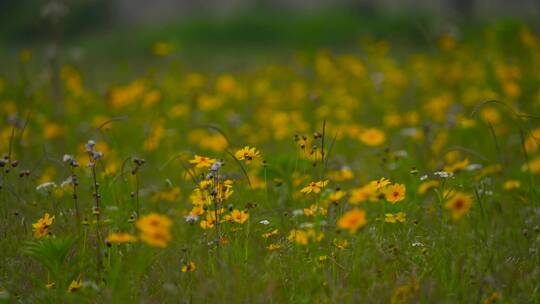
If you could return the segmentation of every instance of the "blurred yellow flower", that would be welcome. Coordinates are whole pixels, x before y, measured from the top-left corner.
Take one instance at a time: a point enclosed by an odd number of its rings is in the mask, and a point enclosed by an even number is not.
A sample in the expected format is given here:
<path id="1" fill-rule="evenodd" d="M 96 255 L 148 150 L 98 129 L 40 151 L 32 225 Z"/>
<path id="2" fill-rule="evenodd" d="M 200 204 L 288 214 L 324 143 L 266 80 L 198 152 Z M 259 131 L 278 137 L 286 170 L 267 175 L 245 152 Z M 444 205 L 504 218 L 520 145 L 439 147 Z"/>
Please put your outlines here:
<path id="1" fill-rule="evenodd" d="M 492 107 L 484 107 L 480 113 L 481 118 L 484 122 L 492 124 L 492 125 L 497 124 L 501 121 L 501 118 L 499 112 L 496 108 Z"/>
<path id="2" fill-rule="evenodd" d="M 418 187 L 418 191 L 417 189 L 418 194 L 423 195 L 430 189 L 438 187 L 440 183 L 438 180 L 430 180 L 428 181 L 422 182 Z"/>
<path id="3" fill-rule="evenodd" d="M 137 240 L 136 237 L 128 233 L 111 233 L 106 239 L 107 242 L 112 243 L 129 243 L 134 242 Z"/>
<path id="4" fill-rule="evenodd" d="M 157 214 L 156 213 L 152 213 L 142 217 L 136 222 L 136 226 L 140 232 L 140 239 L 144 242 L 151 246 L 165 248 L 168 244 L 171 239 L 170 231 L 169 230 L 172 223 L 170 219 L 166 216 Z"/>
<path id="5" fill-rule="evenodd" d="M 267 238 L 269 238 L 273 236 L 278 235 L 279 231 L 278 229 L 275 229 L 271 231 L 266 233 L 262 234 L 262 237 L 266 239 Z"/>
<path id="6" fill-rule="evenodd" d="M 349 199 L 349 203 L 354 205 L 369 200 L 376 200 L 378 190 L 377 189 L 376 183 L 370 183 L 366 185 L 361 187 L 352 189 L 351 192 Z"/>
<path id="7" fill-rule="evenodd" d="M 301 245 L 308 245 L 310 241 L 317 242 L 321 241 L 324 237 L 324 233 L 320 232 L 316 232 L 313 228 L 309 228 L 305 230 L 301 229 L 292 229 L 287 237 L 288 241 L 294 242 Z"/>
<path id="8" fill-rule="evenodd" d="M 79 278 L 79 280 L 72 280 L 69 286 L 68 287 L 68 292 L 71 293 L 72 293 L 78 290 L 82 287 L 82 282 Z"/>
<path id="9" fill-rule="evenodd" d="M 363 131 L 360 136 L 360 140 L 365 144 L 369 146 L 378 146 L 384 143 L 385 139 L 385 135 L 381 130 L 374 128 L 370 128 Z"/>
<path id="10" fill-rule="evenodd" d="M 365 211 L 355 208 L 348 211 L 339 219 L 337 224 L 340 229 L 349 230 L 349 232 L 354 233 L 359 229 L 363 227 L 367 223 Z"/>
<path id="11" fill-rule="evenodd" d="M 406 220 L 406 214 L 403 212 L 399 212 L 394 214 L 390 213 L 386 213 L 385 216 L 385 222 L 392 223 L 397 223 L 395 222 L 404 223 Z"/>
<path id="12" fill-rule="evenodd" d="M 171 54 L 172 50 L 172 46 L 170 43 L 166 42 L 158 42 L 154 44 L 152 48 L 152 51 L 155 56 L 161 57 L 165 57 Z"/>
<path id="13" fill-rule="evenodd" d="M 24 48 L 26 49 L 21 50 L 19 54 L 19 59 L 21 63 L 27 63 L 32 59 L 33 55 L 32 50 L 28 48 Z"/>
<path id="14" fill-rule="evenodd" d="M 181 270 L 183 273 L 192 272 L 196 270 L 196 264 L 192 261 L 190 261 L 188 262 L 182 266 Z"/>
<path id="15" fill-rule="evenodd" d="M 453 220 L 459 220 L 463 216 L 469 212 L 472 203 L 472 199 L 470 195 L 462 192 L 457 192 L 451 196 L 444 205 L 446 209 L 450 210 L 452 215 Z"/>
<path id="16" fill-rule="evenodd" d="M 518 180 L 506 180 L 503 185 L 503 189 L 507 190 L 511 190 L 516 189 L 521 187 L 521 182 Z"/>
<path id="17" fill-rule="evenodd" d="M 282 248 L 282 246 L 278 244 L 271 244 L 267 246 L 266 249 L 270 251 L 273 251 L 278 250 Z"/>
<path id="18" fill-rule="evenodd" d="M 61 126 L 56 123 L 51 122 L 47 122 L 43 127 L 43 136 L 48 140 L 57 138 L 63 135 L 64 131 L 64 130 Z"/>

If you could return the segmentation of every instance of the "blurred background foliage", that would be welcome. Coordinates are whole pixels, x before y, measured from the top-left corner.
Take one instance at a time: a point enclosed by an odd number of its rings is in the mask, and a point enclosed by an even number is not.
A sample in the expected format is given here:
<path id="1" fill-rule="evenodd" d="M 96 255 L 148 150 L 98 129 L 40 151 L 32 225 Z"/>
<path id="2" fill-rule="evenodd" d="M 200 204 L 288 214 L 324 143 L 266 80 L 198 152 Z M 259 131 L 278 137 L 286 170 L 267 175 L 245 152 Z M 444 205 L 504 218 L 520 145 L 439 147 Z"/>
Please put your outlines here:
<path id="1" fill-rule="evenodd" d="M 513 1 L 491 0 L 378 0 L 338 0 L 334 1 L 308 0 L 211 0 L 203 1 L 181 0 L 157 0 L 153 1 L 131 0 L 2 0 L 0 4 L 0 54 L 4 59 L 3 67 L 9 71 L 21 49 L 30 48 L 34 50 L 35 63 L 42 64 L 47 60 L 47 48 L 54 43 L 60 45 L 64 61 L 106 66 L 113 63 L 126 66 L 137 60 L 142 63 L 151 63 L 152 45 L 160 41 L 168 43 L 185 63 L 215 67 L 215 63 L 228 64 L 221 70 L 242 65 L 249 66 L 250 59 L 289 57 L 296 52 L 312 54 L 320 49 L 343 50 L 356 49 L 363 38 L 384 39 L 400 50 L 399 54 L 407 55 L 407 50 L 436 50 L 437 38 L 446 32 L 471 45 L 482 43 L 477 37 L 483 37 L 488 29 L 494 36 L 501 50 L 515 46 L 519 31 L 524 24 L 536 31 L 540 26 L 537 16 L 540 8 L 538 1 L 526 0 Z"/>
<path id="2" fill-rule="evenodd" d="M 387 35 L 415 44 L 425 42 L 425 35 L 444 30 L 451 24 L 475 25 L 489 23 L 500 19 L 531 23 L 536 27 L 539 23 L 535 17 L 540 9 L 539 1 L 523 0 L 516 1 L 440 0 L 431 1 L 419 0 L 383 0 L 379 1 L 367 0 L 352 1 L 348 0 L 327 1 L 313 0 L 271 1 L 219 0 L 197 1 L 181 0 L 177 1 L 167 0 L 146 1 L 134 0 L 72 0 L 68 1 L 52 0 L 2 0 L 0 4 L 0 38 L 3 44 L 35 44 L 49 40 L 52 26 L 48 14 L 51 10 L 61 10 L 60 31 L 63 39 L 68 42 L 83 39 L 89 36 L 128 36 L 123 39 L 143 40 L 150 34 L 161 36 L 156 38 L 175 39 L 187 45 L 214 45 L 247 43 L 255 45 L 277 44 L 297 46 L 349 44 L 353 38 L 368 34 L 376 36 Z"/>

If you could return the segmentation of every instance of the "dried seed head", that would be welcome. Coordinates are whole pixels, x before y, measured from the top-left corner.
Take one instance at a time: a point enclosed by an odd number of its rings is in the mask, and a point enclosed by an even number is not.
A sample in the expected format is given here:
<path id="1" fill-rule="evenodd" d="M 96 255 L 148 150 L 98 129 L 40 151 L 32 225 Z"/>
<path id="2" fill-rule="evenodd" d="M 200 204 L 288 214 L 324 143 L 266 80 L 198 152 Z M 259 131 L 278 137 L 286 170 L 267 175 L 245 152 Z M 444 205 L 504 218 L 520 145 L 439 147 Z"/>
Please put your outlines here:
<path id="1" fill-rule="evenodd" d="M 142 166 L 145 162 L 145 160 L 144 159 L 134 158 L 133 161 L 137 166 Z"/>

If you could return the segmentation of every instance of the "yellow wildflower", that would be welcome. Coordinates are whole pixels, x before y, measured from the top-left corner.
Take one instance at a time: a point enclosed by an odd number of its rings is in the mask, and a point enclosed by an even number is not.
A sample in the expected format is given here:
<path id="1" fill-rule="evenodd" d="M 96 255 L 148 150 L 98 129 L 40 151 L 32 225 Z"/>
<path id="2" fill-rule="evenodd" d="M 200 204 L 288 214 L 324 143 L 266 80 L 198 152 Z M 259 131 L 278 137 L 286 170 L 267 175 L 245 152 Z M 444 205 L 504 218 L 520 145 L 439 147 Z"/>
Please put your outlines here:
<path id="1" fill-rule="evenodd" d="M 82 281 L 80 280 L 72 280 L 68 288 L 68 292 L 72 293 L 76 291 L 82 287 Z"/>
<path id="2" fill-rule="evenodd" d="M 147 215 L 140 218 L 136 223 L 137 228 L 140 230 L 140 239 L 144 242 L 151 246 L 165 248 L 171 239 L 170 231 L 169 230 L 172 223 L 170 219 L 166 216 L 157 214 L 156 213 L 152 213 Z"/>
<path id="3" fill-rule="evenodd" d="M 397 223 L 395 222 L 404 223 L 406 220 L 406 214 L 403 212 L 399 212 L 394 214 L 390 213 L 385 214 L 385 222 L 392 223 Z"/>
<path id="4" fill-rule="evenodd" d="M 314 192 L 312 193 L 318 193 L 328 184 L 328 180 L 323 180 L 325 181 L 312 182 L 307 186 L 302 189 L 301 192 L 307 194 Z"/>
<path id="5" fill-rule="evenodd" d="M 342 229 L 348 230 L 352 233 L 354 233 L 366 224 L 366 216 L 365 211 L 360 209 L 356 208 L 347 212 L 339 219 L 338 223 L 338 227 Z"/>
<path id="6" fill-rule="evenodd" d="M 195 165 L 196 168 L 207 168 L 212 166 L 212 164 L 217 160 L 212 158 L 196 155 L 195 155 L 194 159 L 193 159 L 189 161 L 190 163 Z"/>
<path id="7" fill-rule="evenodd" d="M 269 238 L 278 234 L 279 232 L 278 228 L 273 230 L 267 233 L 262 234 L 262 237 L 265 238 Z"/>
<path id="8" fill-rule="evenodd" d="M 248 212 L 244 210 L 242 211 L 235 209 L 231 212 L 231 217 L 234 222 L 242 224 L 248 220 L 249 216 Z"/>
<path id="9" fill-rule="evenodd" d="M 360 136 L 360 140 L 365 144 L 369 146 L 378 146 L 385 142 L 385 136 L 383 132 L 378 129 L 374 128 L 369 128 L 362 132 Z"/>
<path id="10" fill-rule="evenodd" d="M 440 183 L 438 180 L 429 180 L 431 181 L 426 181 L 420 184 L 417 191 L 419 193 L 417 194 L 423 195 L 430 189 L 438 187 Z"/>
<path id="11" fill-rule="evenodd" d="M 192 272 L 196 270 L 196 265 L 193 261 L 189 261 L 189 262 L 183 265 L 181 269 L 181 270 L 183 273 Z"/>
<path id="12" fill-rule="evenodd" d="M 245 147 L 235 152 L 235 158 L 239 160 L 245 160 L 249 161 L 260 157 L 260 152 L 253 147 L 245 146 Z"/>
<path id="13" fill-rule="evenodd" d="M 34 232 L 34 237 L 38 238 L 38 239 L 46 236 L 50 234 L 49 227 L 53 224 L 55 217 L 56 216 L 51 216 L 47 213 L 45 213 L 45 215 L 35 223 L 31 225 Z"/>
<path id="14" fill-rule="evenodd" d="M 111 233 L 106 239 L 107 242 L 112 243 L 127 243 L 134 242 L 136 241 L 136 237 L 128 233 Z"/>
<path id="15" fill-rule="evenodd" d="M 394 184 L 387 187 L 386 187 L 384 191 L 386 200 L 391 203 L 395 203 L 403 200 L 405 197 L 406 187 L 402 184 Z"/>
<path id="16" fill-rule="evenodd" d="M 469 212 L 472 203 L 472 199 L 470 195 L 462 192 L 457 192 L 451 196 L 445 204 L 445 208 L 451 210 L 453 220 L 459 220 L 463 216 Z"/>
<path id="17" fill-rule="evenodd" d="M 518 180 L 508 180 L 504 182 L 503 187 L 506 190 L 511 190 L 516 189 L 521 187 L 521 182 Z"/>

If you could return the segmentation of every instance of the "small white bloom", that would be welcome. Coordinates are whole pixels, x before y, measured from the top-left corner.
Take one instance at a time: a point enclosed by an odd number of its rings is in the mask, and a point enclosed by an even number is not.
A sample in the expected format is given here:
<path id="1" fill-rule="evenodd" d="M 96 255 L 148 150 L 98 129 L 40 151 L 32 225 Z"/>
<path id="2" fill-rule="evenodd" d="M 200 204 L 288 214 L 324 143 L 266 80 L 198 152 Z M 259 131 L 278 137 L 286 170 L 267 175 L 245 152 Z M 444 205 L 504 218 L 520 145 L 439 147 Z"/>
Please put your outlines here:
<path id="1" fill-rule="evenodd" d="M 185 221 L 191 224 L 192 223 L 194 223 L 198 221 L 199 217 L 197 215 L 193 215 L 189 214 L 191 215 L 184 216 Z"/>
<path id="2" fill-rule="evenodd" d="M 303 223 L 298 226 L 301 228 L 312 228 L 314 227 L 313 223 L 305 222 L 307 223 Z"/>
<path id="3" fill-rule="evenodd" d="M 418 132 L 417 128 L 412 127 L 410 128 L 405 128 L 400 131 L 401 136 L 414 137 L 416 136 Z"/>
<path id="4" fill-rule="evenodd" d="M 61 183 L 60 187 L 62 187 L 62 188 L 66 186 L 71 185 L 73 184 L 73 180 L 72 176 L 69 176 L 68 178 Z"/>
<path id="5" fill-rule="evenodd" d="M 68 154 L 65 154 L 63 157 L 63 162 L 66 162 L 67 163 L 72 161 L 73 160 L 73 156 Z"/>
<path id="6" fill-rule="evenodd" d="M 403 158 L 408 157 L 408 152 L 404 150 L 397 150 L 399 151 L 395 151 L 394 154 L 395 156 Z"/>
<path id="7" fill-rule="evenodd" d="M 428 179 L 428 175 L 424 175 L 420 177 L 420 181 L 424 181 L 424 180 Z"/>
<path id="8" fill-rule="evenodd" d="M 465 171 L 474 171 L 482 168 L 482 165 L 480 164 L 471 164 L 464 168 Z"/>
<path id="9" fill-rule="evenodd" d="M 215 161 L 211 166 L 210 171 L 216 171 L 223 165 L 221 161 Z"/>
<path id="10" fill-rule="evenodd" d="M 267 225 L 271 223 L 267 220 L 262 220 L 258 223 L 265 225 Z"/>
<path id="11" fill-rule="evenodd" d="M 490 196 L 493 195 L 493 191 L 489 190 L 482 189 L 478 189 L 478 193 L 484 195 Z"/>
<path id="12" fill-rule="evenodd" d="M 115 205 L 109 205 L 111 206 L 106 206 L 106 209 L 110 211 L 118 211 L 119 209 L 119 207 Z"/>
<path id="13" fill-rule="evenodd" d="M 300 216 L 304 214 L 304 210 L 302 209 L 297 209 L 293 211 L 292 214 L 294 216 Z"/>
<path id="14" fill-rule="evenodd" d="M 436 171 L 438 172 L 434 172 L 434 175 L 439 177 L 442 178 L 449 178 L 453 176 L 453 173 L 444 171 Z"/>
<path id="15" fill-rule="evenodd" d="M 420 242 L 413 242 L 412 245 L 414 247 L 424 247 L 424 244 Z"/>
<path id="16" fill-rule="evenodd" d="M 95 144 L 96 144 L 94 140 L 88 140 L 87 144 L 85 146 L 87 152 L 93 151 Z"/>
<path id="17" fill-rule="evenodd" d="M 41 190 L 46 190 L 50 188 L 54 188 L 57 187 L 56 183 L 52 182 L 46 182 L 41 184 L 36 187 L 36 190 L 40 191 Z"/>

